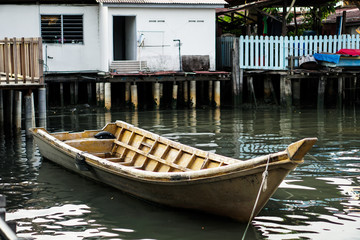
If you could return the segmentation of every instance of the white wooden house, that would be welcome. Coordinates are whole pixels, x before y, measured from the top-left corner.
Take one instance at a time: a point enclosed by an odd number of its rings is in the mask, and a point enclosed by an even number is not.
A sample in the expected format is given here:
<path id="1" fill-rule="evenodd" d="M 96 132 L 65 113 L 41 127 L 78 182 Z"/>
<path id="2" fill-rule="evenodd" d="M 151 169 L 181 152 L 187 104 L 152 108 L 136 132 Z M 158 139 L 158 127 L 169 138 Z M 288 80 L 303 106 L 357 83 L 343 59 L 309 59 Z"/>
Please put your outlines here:
<path id="1" fill-rule="evenodd" d="M 215 26 L 216 21 L 215 8 L 223 7 L 226 2 L 222 0 L 94 0 L 55 1 L 6 0 L 0 0 L 0 38 L 9 37 L 42 37 L 45 71 L 53 73 L 76 72 L 95 72 L 100 71 L 109 72 L 114 64 L 130 63 L 135 69 L 126 69 L 130 71 L 138 70 L 155 71 L 178 71 L 185 56 L 199 56 L 208 59 L 209 65 L 209 70 L 215 70 L 215 43 L 216 39 Z"/>

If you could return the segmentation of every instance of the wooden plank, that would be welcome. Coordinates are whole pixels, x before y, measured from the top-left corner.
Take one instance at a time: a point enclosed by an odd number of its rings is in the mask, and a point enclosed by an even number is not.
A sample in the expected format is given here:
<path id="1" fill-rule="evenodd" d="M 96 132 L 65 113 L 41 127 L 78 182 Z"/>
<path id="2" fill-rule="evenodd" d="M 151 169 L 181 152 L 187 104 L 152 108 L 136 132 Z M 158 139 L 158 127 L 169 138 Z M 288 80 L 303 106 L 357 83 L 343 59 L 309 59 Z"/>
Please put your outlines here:
<path id="1" fill-rule="evenodd" d="M 5 70 L 6 78 L 6 82 L 9 83 L 9 57 L 10 53 L 9 55 L 8 42 L 8 38 L 5 38 L 4 41 L 5 45 L 4 46 L 4 60 Z"/>
<path id="2" fill-rule="evenodd" d="M 17 41 L 15 37 L 14 36 L 13 43 L 13 59 L 14 57 L 13 61 L 14 63 L 13 67 L 13 71 L 16 85 L 18 82 L 18 56 L 17 45 Z"/>
<path id="3" fill-rule="evenodd" d="M 34 48 L 33 39 L 30 40 L 29 49 L 30 52 L 29 57 L 29 65 L 30 69 L 29 74 L 30 72 L 31 83 L 34 83 L 34 73 L 35 75 L 34 67 L 35 63 L 34 62 Z"/>

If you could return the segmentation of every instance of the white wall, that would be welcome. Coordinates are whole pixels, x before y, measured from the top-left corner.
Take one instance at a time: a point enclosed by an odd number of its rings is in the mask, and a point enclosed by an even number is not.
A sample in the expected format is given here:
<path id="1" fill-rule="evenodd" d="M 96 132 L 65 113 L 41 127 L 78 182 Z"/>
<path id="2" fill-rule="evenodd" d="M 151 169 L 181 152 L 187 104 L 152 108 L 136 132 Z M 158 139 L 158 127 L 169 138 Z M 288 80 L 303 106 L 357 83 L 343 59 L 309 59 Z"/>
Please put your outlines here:
<path id="1" fill-rule="evenodd" d="M 109 21 L 109 55 L 112 59 L 113 54 L 112 31 L 112 20 L 113 16 L 136 16 L 136 26 L 137 36 L 144 34 L 145 38 L 144 42 L 145 46 L 137 48 L 137 60 L 146 60 L 150 71 L 171 70 L 179 70 L 179 52 L 177 44 L 174 39 L 181 39 L 181 55 L 209 55 L 210 59 L 210 69 L 215 71 L 215 9 L 203 9 L 159 8 L 115 8 L 109 7 L 108 13 Z M 149 22 L 149 20 L 154 20 L 157 22 Z M 189 22 L 189 20 L 194 20 L 197 22 Z M 163 20 L 166 22 L 158 22 Z"/>
<path id="2" fill-rule="evenodd" d="M 48 64 L 47 71 L 54 72 L 92 71 L 100 69 L 100 53 L 98 27 L 98 6 L 84 6 L 56 5 L 1 5 L 0 10 L 0 38 L 9 37 L 41 37 L 41 23 L 40 14 L 83 14 L 84 38 L 84 44 L 54 44 L 46 43 L 43 47 L 44 61 Z M 47 47 L 47 53 L 52 59 L 46 58 L 46 45 Z"/>

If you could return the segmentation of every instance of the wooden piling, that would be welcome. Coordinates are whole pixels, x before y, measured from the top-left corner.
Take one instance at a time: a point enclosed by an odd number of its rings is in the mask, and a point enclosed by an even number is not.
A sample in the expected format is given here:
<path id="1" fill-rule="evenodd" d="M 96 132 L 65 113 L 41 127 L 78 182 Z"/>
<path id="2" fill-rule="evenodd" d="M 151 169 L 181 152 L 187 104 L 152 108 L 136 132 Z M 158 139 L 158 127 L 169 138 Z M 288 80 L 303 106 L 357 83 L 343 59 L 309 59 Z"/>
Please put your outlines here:
<path id="1" fill-rule="evenodd" d="M 243 70 L 240 69 L 239 56 L 239 40 L 238 38 L 234 38 L 233 44 L 232 59 L 232 83 L 233 91 L 232 89 L 233 97 L 233 103 L 235 107 L 241 104 L 242 102 L 242 88 L 243 74 Z"/>
<path id="2" fill-rule="evenodd" d="M 220 81 L 215 81 L 214 86 L 214 97 L 215 107 L 219 108 L 220 106 L 220 100 L 221 102 L 220 98 L 221 100 L 220 95 L 221 90 L 220 87 Z"/>
<path id="3" fill-rule="evenodd" d="M 208 87 L 208 101 L 210 106 L 212 106 L 214 101 L 213 98 L 214 97 L 213 94 L 214 91 L 213 86 L 213 81 L 209 81 L 208 84 L 209 82 Z"/>
<path id="4" fill-rule="evenodd" d="M 7 119 L 4 120 L 10 124 L 8 125 L 12 125 L 13 123 L 13 100 L 14 90 L 8 90 L 7 93 L 8 93 L 7 96 L 5 111 L 6 111 L 5 116 Z"/>
<path id="5" fill-rule="evenodd" d="M 190 107 L 192 108 L 196 108 L 196 81 L 192 80 L 191 82 L 190 80 Z"/>
<path id="6" fill-rule="evenodd" d="M 96 83 L 96 105 L 99 106 L 100 104 L 100 83 Z"/>
<path id="7" fill-rule="evenodd" d="M 3 124 L 4 122 L 4 111 L 3 96 L 3 91 L 4 90 L 0 89 L 0 124 Z"/>
<path id="8" fill-rule="evenodd" d="M 64 107 L 65 103 L 64 105 L 64 88 L 63 83 L 60 83 L 59 89 L 60 91 L 60 106 L 63 107 Z"/>
<path id="9" fill-rule="evenodd" d="M 104 107 L 105 91 L 104 86 L 104 82 L 101 82 L 99 85 L 99 94 L 100 92 L 99 101 L 99 106 Z"/>
<path id="10" fill-rule="evenodd" d="M 15 128 L 17 129 L 21 129 L 21 125 L 22 105 L 22 92 L 20 91 L 16 91 L 14 92 L 15 110 L 14 114 L 15 124 Z"/>
<path id="11" fill-rule="evenodd" d="M 131 100 L 133 108 L 136 110 L 138 109 L 138 97 L 137 86 L 134 82 L 134 85 L 131 85 Z"/>
<path id="12" fill-rule="evenodd" d="M 154 83 L 153 84 L 153 93 L 154 105 L 155 109 L 159 109 L 160 103 L 160 83 L 156 82 Z"/>
<path id="13" fill-rule="evenodd" d="M 248 76 L 247 78 L 248 86 L 248 97 L 249 103 L 254 103 L 255 107 L 257 107 L 257 103 L 256 96 L 254 88 L 253 78 L 252 76 Z"/>
<path id="14" fill-rule="evenodd" d="M 186 81 L 183 82 L 183 86 L 184 102 L 184 106 L 187 107 L 188 105 L 189 98 L 188 91 L 188 82 Z"/>
<path id="15" fill-rule="evenodd" d="M 272 94 L 270 85 L 271 83 L 271 79 L 269 75 L 265 75 L 264 82 L 264 102 L 266 103 L 270 103 L 271 101 L 271 94 Z"/>
<path id="16" fill-rule="evenodd" d="M 299 106 L 301 101 L 301 88 L 300 79 L 296 79 L 292 80 L 293 97 L 294 105 Z"/>
<path id="17" fill-rule="evenodd" d="M 343 87 L 345 79 L 344 77 L 339 77 L 338 80 L 338 93 L 337 104 L 337 108 L 342 108 L 343 92 Z"/>
<path id="18" fill-rule="evenodd" d="M 126 82 L 125 85 L 125 104 L 126 106 L 130 106 L 130 94 L 131 96 L 130 91 L 131 91 L 130 88 L 131 85 L 130 82 Z"/>
<path id="19" fill-rule="evenodd" d="M 93 100 L 92 99 L 92 83 L 90 82 L 88 83 L 87 84 L 87 90 L 88 104 L 91 104 Z"/>
<path id="20" fill-rule="evenodd" d="M 74 105 L 75 103 L 75 83 L 71 82 L 73 83 L 70 83 L 70 104 Z"/>
<path id="21" fill-rule="evenodd" d="M 173 109 L 176 109 L 177 105 L 178 91 L 178 84 L 177 86 L 176 82 L 173 83 L 172 98 L 172 103 L 171 105 Z"/>
<path id="22" fill-rule="evenodd" d="M 110 82 L 106 82 L 104 85 L 104 89 L 105 101 L 105 109 L 109 111 L 111 108 L 111 84 Z"/>
<path id="23" fill-rule="evenodd" d="M 292 94 L 291 79 L 290 79 L 285 75 L 280 75 L 280 101 L 282 106 L 284 107 L 291 108 L 292 104 Z"/>
<path id="24" fill-rule="evenodd" d="M 324 101 L 325 91 L 326 81 L 324 76 L 320 76 L 322 77 L 319 77 L 318 87 L 318 91 L 317 106 L 318 109 L 323 109 L 324 107 Z"/>

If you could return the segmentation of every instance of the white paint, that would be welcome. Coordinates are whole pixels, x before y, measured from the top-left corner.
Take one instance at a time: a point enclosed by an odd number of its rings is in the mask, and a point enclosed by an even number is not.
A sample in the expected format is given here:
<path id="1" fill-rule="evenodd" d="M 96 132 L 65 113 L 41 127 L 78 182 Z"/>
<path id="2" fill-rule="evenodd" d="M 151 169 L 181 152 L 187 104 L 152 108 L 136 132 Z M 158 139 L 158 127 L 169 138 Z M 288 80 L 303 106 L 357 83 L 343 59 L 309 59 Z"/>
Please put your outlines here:
<path id="1" fill-rule="evenodd" d="M 177 43 L 172 40 L 181 39 L 181 55 L 209 55 L 210 61 L 210 69 L 215 71 L 215 9 L 207 7 L 202 9 L 200 5 L 195 8 L 167 8 L 163 6 L 149 8 L 133 7 L 129 8 L 117 7 L 104 7 L 100 5 L 61 5 L 56 4 L 50 5 L 12 5 L 1 5 L 0 12 L 0 39 L 7 37 L 41 37 L 40 14 L 79 14 L 83 15 L 84 44 L 43 44 L 44 61 L 47 65 L 46 71 L 52 72 L 109 71 L 109 62 L 113 61 L 113 16 L 131 16 L 126 23 L 126 31 L 131 34 L 126 35 L 125 40 L 128 46 L 126 55 L 133 60 L 145 60 L 150 71 L 179 70 L 179 49 Z M 139 46 L 137 41 L 142 33 L 144 38 L 144 45 Z"/>
<path id="2" fill-rule="evenodd" d="M 203 8 L 190 9 L 176 8 L 121 8 L 109 7 L 108 13 L 109 15 L 109 39 L 113 39 L 112 28 L 113 16 L 136 16 L 136 30 L 137 40 L 143 33 L 143 45 L 137 47 L 137 60 L 147 61 L 147 65 L 150 71 L 171 70 L 179 70 L 179 49 L 177 43 L 172 40 L 176 39 L 180 39 L 181 43 L 181 55 L 209 55 L 210 59 L 210 69 L 215 71 L 215 9 Z M 111 42 L 109 49 L 109 55 L 113 56 L 113 46 Z"/>

